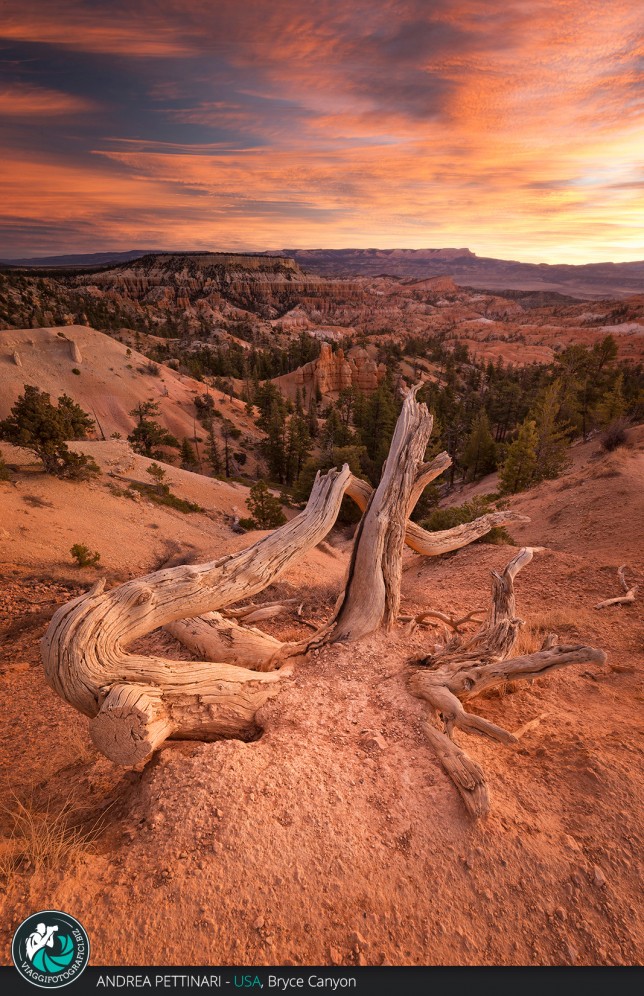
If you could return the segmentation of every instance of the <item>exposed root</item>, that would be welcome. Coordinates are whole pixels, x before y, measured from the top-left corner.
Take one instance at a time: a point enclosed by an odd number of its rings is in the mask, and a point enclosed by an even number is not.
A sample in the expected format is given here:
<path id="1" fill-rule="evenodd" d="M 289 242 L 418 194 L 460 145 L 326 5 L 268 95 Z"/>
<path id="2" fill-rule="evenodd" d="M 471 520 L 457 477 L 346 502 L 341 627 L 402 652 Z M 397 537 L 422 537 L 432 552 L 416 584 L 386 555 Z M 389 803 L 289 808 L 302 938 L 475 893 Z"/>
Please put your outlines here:
<path id="1" fill-rule="evenodd" d="M 617 573 L 620 584 L 625 594 L 620 596 L 603 601 L 595 605 L 595 609 L 602 609 L 619 605 L 627 605 L 634 602 L 639 588 L 637 585 L 629 588 L 625 577 L 626 565 L 622 565 L 618 569 Z"/>
<path id="2" fill-rule="evenodd" d="M 411 692 L 426 701 L 443 724 L 444 733 L 440 734 L 430 723 L 426 727 L 430 741 L 437 749 L 441 762 L 463 797 L 469 812 L 477 816 L 484 816 L 489 808 L 489 792 L 481 790 L 485 780 L 478 766 L 468 767 L 463 751 L 458 747 L 456 753 L 449 751 L 440 736 L 450 742 L 454 727 L 507 744 L 515 743 L 518 737 L 535 725 L 535 720 L 513 734 L 478 716 L 467 712 L 461 703 L 490 688 L 520 679 L 533 679 L 553 670 L 575 663 L 605 663 L 606 657 L 603 651 L 582 645 L 558 646 L 554 634 L 547 635 L 541 650 L 535 653 L 514 658 L 509 657 L 522 622 L 515 617 L 514 579 L 518 573 L 532 558 L 532 550 L 524 547 L 500 574 L 493 573 L 492 601 L 488 619 L 480 631 L 462 646 L 458 638 L 438 653 L 417 663 L 432 669 L 415 672 L 408 681 Z"/>

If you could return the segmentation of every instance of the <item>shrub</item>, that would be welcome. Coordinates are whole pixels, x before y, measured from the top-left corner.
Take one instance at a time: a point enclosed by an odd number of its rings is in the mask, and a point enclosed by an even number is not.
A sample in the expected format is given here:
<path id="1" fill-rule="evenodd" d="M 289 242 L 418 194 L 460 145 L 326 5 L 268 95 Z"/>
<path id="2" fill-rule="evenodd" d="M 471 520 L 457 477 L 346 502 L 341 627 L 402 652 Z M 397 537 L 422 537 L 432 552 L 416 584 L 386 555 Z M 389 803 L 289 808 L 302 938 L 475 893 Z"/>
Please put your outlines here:
<path id="1" fill-rule="evenodd" d="M 156 462 L 152 462 L 149 467 L 146 468 L 146 471 L 151 477 L 159 489 L 163 484 L 166 475 L 166 471 L 160 466 Z"/>
<path id="2" fill-rule="evenodd" d="M 72 368 L 72 370 L 71 372 L 76 375 L 81 375 L 81 372 L 79 368 Z"/>
<path id="3" fill-rule="evenodd" d="M 607 428 L 600 438 L 602 448 L 607 452 L 611 452 L 627 443 L 629 439 L 629 433 L 628 431 L 629 425 L 627 421 L 623 419 L 616 419 Z"/>
<path id="4" fill-rule="evenodd" d="M 79 567 L 95 566 L 100 560 L 100 553 L 93 551 L 85 544 L 76 543 L 71 547 L 70 552 L 72 557 L 77 563 Z"/>
<path id="5" fill-rule="evenodd" d="M 470 522 L 495 510 L 490 504 L 488 496 L 475 496 L 471 501 L 459 506 L 440 508 L 435 508 L 429 517 L 421 523 L 422 527 L 429 531 L 443 531 Z M 512 539 L 504 527 L 495 527 L 477 541 L 500 545 L 513 543 Z"/>
<path id="6" fill-rule="evenodd" d="M 171 507 L 185 514 L 196 512 L 205 512 L 204 508 L 197 504 L 178 497 L 171 493 L 168 485 L 160 483 L 156 485 L 150 485 L 143 483 L 133 482 L 129 487 L 137 491 L 155 503 Z"/>

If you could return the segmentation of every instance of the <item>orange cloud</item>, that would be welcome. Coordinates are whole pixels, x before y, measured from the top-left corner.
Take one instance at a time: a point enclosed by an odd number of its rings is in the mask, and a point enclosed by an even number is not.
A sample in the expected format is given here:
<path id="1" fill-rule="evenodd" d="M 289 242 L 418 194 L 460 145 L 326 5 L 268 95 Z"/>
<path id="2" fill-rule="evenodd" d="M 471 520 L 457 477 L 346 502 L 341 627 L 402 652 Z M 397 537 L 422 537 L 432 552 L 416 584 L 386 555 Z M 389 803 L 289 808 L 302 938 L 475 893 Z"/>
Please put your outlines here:
<path id="1" fill-rule="evenodd" d="M 94 103 L 84 98 L 48 89 L 34 87 L 22 84 L 13 84 L 9 86 L 0 87 L 0 117 L 26 118 L 57 116 L 69 116 L 84 113 L 95 109 Z"/>
<path id="2" fill-rule="evenodd" d="M 0 31 L 4 38 L 105 55 L 140 77 L 139 112 L 133 126 L 114 137 L 115 109 L 107 134 L 98 127 L 87 139 L 83 164 L 44 152 L 28 160 L 14 148 L 5 150 L 19 172 L 7 178 L 13 204 L 4 210 L 14 227 L 52 223 L 49 238 L 105 239 L 112 245 L 146 244 L 172 247 L 393 246 L 468 245 L 478 253 L 540 261 L 641 258 L 644 207 L 642 177 L 644 138 L 641 97 L 644 18 L 640 0 L 508 0 L 387 0 L 383 3 L 285 0 L 249 0 L 243 5 L 226 0 L 138 0 L 106 6 L 66 0 L 56 6 L 37 0 L 25 6 L 9 0 L 10 15 Z M 24 84 L 0 99 L 0 113 L 24 117 L 84 114 L 83 99 Z"/>

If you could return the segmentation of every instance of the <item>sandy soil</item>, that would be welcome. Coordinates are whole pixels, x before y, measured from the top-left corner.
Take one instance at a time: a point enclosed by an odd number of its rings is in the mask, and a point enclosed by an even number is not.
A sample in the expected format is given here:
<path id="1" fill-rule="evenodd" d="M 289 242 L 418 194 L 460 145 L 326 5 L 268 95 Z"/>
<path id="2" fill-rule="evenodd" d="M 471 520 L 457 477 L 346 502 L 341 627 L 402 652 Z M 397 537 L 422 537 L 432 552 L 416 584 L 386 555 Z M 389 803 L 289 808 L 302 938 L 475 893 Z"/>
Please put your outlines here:
<path id="1" fill-rule="evenodd" d="M 97 437 L 109 438 L 116 431 L 125 438 L 134 428 L 134 420 L 128 413 L 139 403 L 151 400 L 159 405 L 160 422 L 179 439 L 205 436 L 205 431 L 195 420 L 194 396 L 206 390 L 206 385 L 158 363 L 159 376 L 147 372 L 149 361 L 147 357 L 108 335 L 85 326 L 67 326 L 63 328 L 4 330 L 0 339 L 0 378 L 3 389 L 0 395 L 0 418 L 4 418 L 26 384 L 36 385 L 56 399 L 65 392 L 95 419 Z M 257 439 L 257 428 L 245 412 L 245 404 L 237 399 L 231 400 L 219 390 L 209 389 L 216 405 L 229 420 L 247 436 Z"/>
<path id="2" fill-rule="evenodd" d="M 643 958 L 642 925 L 638 915 L 642 832 L 637 809 L 644 782 L 641 761 L 640 604 L 597 613 L 591 606 L 616 592 L 615 564 L 628 562 L 632 579 L 644 580 L 634 540 L 631 498 L 642 470 L 637 451 L 621 451 L 593 464 L 619 477 L 577 471 L 577 485 L 551 493 L 545 486 L 515 503 L 532 502 L 533 523 L 523 528 L 520 542 L 546 546 L 517 580 L 518 612 L 529 622 L 523 640 L 537 642 L 551 629 L 570 642 L 588 642 L 609 652 L 606 666 L 579 666 L 475 700 L 475 710 L 513 731 L 537 716 L 541 721 L 510 748 L 461 734 L 455 735 L 487 772 L 494 800 L 488 821 L 473 825 L 421 732 L 423 706 L 405 688 L 410 660 L 431 649 L 441 633 L 432 629 L 325 649 L 299 662 L 293 678 L 259 716 L 265 733 L 254 743 L 167 744 L 144 769 L 120 769 L 95 753 L 87 736 L 86 719 L 58 700 L 43 682 L 37 643 L 54 608 L 90 584 L 97 573 L 75 571 L 32 543 L 28 561 L 15 554 L 3 569 L 5 660 L 1 676 L 4 720 L 0 737 L 1 776 L 10 809 L 14 792 L 36 812 L 58 813 L 70 797 L 86 829 L 103 814 L 103 827 L 92 845 L 78 846 L 53 869 L 23 865 L 4 882 L 0 961 L 8 963 L 11 931 L 26 914 L 47 906 L 69 910 L 91 934 L 94 964 L 635 964 Z M 513 547 L 477 544 L 444 558 L 424 560 L 409 552 L 404 563 L 403 610 L 426 606 L 468 609 L 484 603 L 491 573 L 512 557 Z M 118 570 L 126 576 L 159 557 L 158 540 L 146 520 L 172 514 L 158 534 L 194 542 L 197 554 L 216 543 L 218 552 L 248 542 L 212 519 L 137 507 L 130 518 L 102 486 L 87 493 L 87 526 L 103 510 L 127 554 Z M 346 566 L 347 544 L 340 535 L 330 553 L 317 550 L 264 595 L 303 593 L 305 618 L 318 622 L 329 615 Z M 573 516 L 597 501 L 604 543 L 571 532 Z M 3 522 L 23 505 L 23 482 L 2 486 Z M 73 507 L 54 482 L 42 481 L 43 496 L 68 511 Z M 152 634 L 147 643 L 173 657 L 178 648 L 166 635 Z M 304 628 L 286 619 L 270 631 L 290 639 Z M 31 508 L 36 528 L 45 530 L 51 510 Z M 5 855 L 11 848 L 8 813 L 1 819 Z M 625 486 L 629 494 L 613 501 L 608 486 Z"/>

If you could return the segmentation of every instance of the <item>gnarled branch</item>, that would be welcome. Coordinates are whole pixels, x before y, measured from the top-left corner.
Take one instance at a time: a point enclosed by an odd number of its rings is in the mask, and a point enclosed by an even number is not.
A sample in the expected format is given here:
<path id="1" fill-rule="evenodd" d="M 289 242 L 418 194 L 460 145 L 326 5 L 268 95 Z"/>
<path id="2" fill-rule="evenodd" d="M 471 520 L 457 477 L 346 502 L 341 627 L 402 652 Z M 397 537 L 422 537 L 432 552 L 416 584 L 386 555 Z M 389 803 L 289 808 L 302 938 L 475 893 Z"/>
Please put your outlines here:
<path id="1" fill-rule="evenodd" d="M 464 709 L 462 703 L 490 688 L 512 680 L 537 678 L 548 672 L 573 663 L 605 663 L 606 656 L 603 651 L 583 645 L 557 646 L 553 634 L 547 637 L 541 650 L 536 653 L 514 658 L 510 657 L 522 621 L 515 617 L 514 578 L 532 558 L 532 550 L 524 547 L 510 562 L 501 574 L 493 572 L 492 601 L 487 621 L 472 638 L 462 645 L 458 636 L 439 652 L 417 663 L 431 669 L 416 671 L 409 680 L 410 691 L 428 703 L 443 723 L 443 734 L 428 723 L 426 731 L 446 771 L 455 783 L 470 813 L 476 816 L 484 816 L 489 808 L 489 796 L 481 769 L 468 759 L 461 749 L 452 750 L 446 746 L 445 740 L 450 741 L 454 727 L 508 744 L 516 742 L 517 736 Z"/>
<path id="2" fill-rule="evenodd" d="M 210 739 L 216 736 L 252 737 L 255 732 L 255 714 L 263 703 L 278 692 L 280 680 L 291 671 L 287 666 L 267 674 L 223 662 L 174 661 L 127 652 L 128 645 L 155 629 L 191 616 L 199 616 L 255 595 L 269 585 L 298 558 L 316 545 L 334 524 L 350 475 L 348 467 L 316 478 L 306 509 L 298 516 L 247 549 L 206 564 L 168 568 L 126 583 L 106 593 L 101 585 L 57 610 L 41 645 L 46 678 L 58 695 L 92 718 L 93 740 L 107 756 L 121 763 L 137 763 L 167 737 Z M 132 695 L 128 686 L 137 686 Z"/>

